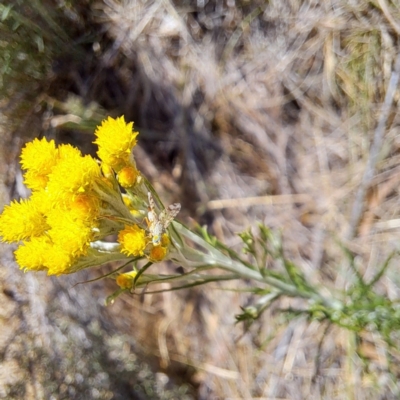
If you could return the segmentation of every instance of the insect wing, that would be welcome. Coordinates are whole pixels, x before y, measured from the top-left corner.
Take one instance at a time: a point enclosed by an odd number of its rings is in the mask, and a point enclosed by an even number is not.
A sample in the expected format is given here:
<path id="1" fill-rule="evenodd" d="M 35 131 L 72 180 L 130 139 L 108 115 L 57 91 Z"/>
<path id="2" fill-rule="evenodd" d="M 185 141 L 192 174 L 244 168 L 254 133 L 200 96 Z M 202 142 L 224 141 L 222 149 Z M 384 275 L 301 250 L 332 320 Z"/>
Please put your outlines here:
<path id="1" fill-rule="evenodd" d="M 179 203 L 175 203 L 170 205 L 169 204 L 168 208 L 162 211 L 159 217 L 160 221 L 163 225 L 164 229 L 166 229 L 179 212 L 181 208 L 181 204 Z"/>
<path id="2" fill-rule="evenodd" d="M 155 203 L 152 195 L 149 191 L 148 194 L 149 208 L 154 214 L 155 212 Z"/>
<path id="3" fill-rule="evenodd" d="M 155 203 L 153 198 L 150 192 L 148 192 L 149 207 L 148 216 L 148 220 L 152 223 L 157 223 L 158 221 L 158 217 L 155 208 Z"/>

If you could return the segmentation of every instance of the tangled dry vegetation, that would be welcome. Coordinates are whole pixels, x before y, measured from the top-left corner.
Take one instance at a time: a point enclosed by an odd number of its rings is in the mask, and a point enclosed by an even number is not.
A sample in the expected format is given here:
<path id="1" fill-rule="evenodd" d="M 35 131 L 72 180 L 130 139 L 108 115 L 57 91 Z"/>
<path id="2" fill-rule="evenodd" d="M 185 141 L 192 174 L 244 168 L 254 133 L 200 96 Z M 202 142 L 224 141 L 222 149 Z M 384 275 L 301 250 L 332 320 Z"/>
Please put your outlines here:
<path id="1" fill-rule="evenodd" d="M 373 276 L 376 268 L 398 246 L 399 212 L 399 91 L 394 87 L 387 114 L 382 107 L 394 76 L 400 31 L 400 4 L 396 1 L 331 0 L 213 1 L 128 1 L 107 0 L 92 2 L 46 2 L 46 13 L 38 3 L 14 2 L 11 11 L 2 6 L 3 22 L 21 16 L 35 22 L 30 41 L 16 29 L 10 30 L 1 45 L 5 56 L 8 44 L 18 42 L 27 58 L 13 60 L 15 76 L 3 69 L 3 88 L 9 101 L 1 108 L 14 135 L 3 135 L 2 193 L 20 194 L 16 165 L 19 145 L 28 137 L 44 135 L 75 143 L 90 153 L 93 127 L 106 115 L 125 115 L 141 131 L 136 161 L 166 201 L 182 202 L 182 219 L 190 225 L 191 218 L 209 226 L 209 230 L 232 247 L 239 245 L 235 235 L 260 221 L 283 232 L 285 251 L 314 283 L 338 292 L 354 279 L 341 245 L 348 247 L 356 256 L 355 263 L 365 277 Z M 395 345 L 388 352 L 378 335 L 367 333 L 359 335 L 322 322 L 297 318 L 287 321 L 278 308 L 302 307 L 287 298 L 269 310 L 247 330 L 233 319 L 251 295 L 235 291 L 224 291 L 218 286 L 159 295 L 122 297 L 106 311 L 98 303 L 112 290 L 105 281 L 70 288 L 77 281 L 88 277 L 51 279 L 23 274 L 15 269 L 7 249 L 3 249 L 2 270 L 4 307 L 3 321 L 15 321 L 2 329 L 1 394 L 9 398 L 48 398 L 50 392 L 57 398 L 196 398 L 330 399 L 399 398 L 398 350 Z M 146 383 L 132 360 L 125 362 L 115 348 L 138 354 L 154 369 L 161 371 L 163 384 Z M 379 291 L 394 299 L 400 297 L 397 265 L 393 265 L 380 283 Z M 83 346 L 99 356 L 77 367 L 64 343 L 73 343 L 88 361 Z M 25 336 L 23 342 L 35 350 L 20 366 L 16 360 L 22 345 L 11 339 L 16 331 Z M 61 374 L 46 374 L 41 366 L 44 359 L 62 365 Z M 369 177 L 364 175 L 377 139 L 376 165 Z M 104 365 L 112 358 L 123 373 L 118 376 Z M 377 138 L 380 119 L 385 129 L 381 142 Z M 11 362 L 16 371 L 11 379 L 5 372 Z M 18 29 L 28 29 L 20 17 Z"/>

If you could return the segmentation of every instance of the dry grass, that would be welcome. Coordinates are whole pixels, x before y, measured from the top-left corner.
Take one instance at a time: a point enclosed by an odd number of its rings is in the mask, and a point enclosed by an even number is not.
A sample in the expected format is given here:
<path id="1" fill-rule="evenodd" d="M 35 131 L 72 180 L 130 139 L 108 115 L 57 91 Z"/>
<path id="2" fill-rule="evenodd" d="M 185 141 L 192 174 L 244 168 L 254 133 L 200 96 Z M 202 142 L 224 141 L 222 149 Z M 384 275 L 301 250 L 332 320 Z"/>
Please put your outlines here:
<path id="1" fill-rule="evenodd" d="M 72 65 L 67 78 L 64 74 L 59 82 L 72 82 L 77 73 L 82 85 L 70 86 L 85 102 L 96 101 L 105 109 L 104 113 L 121 114 L 134 121 L 141 132 L 141 145 L 136 154 L 140 167 L 164 194 L 165 202 L 179 200 L 183 205 L 182 219 L 192 218 L 209 225 L 211 231 L 231 246 L 238 246 L 236 234 L 259 221 L 282 231 L 287 255 L 294 259 L 313 282 L 340 291 L 354 279 L 338 241 L 342 241 L 355 252 L 358 268 L 367 277 L 371 277 L 378 266 L 393 249 L 398 249 L 399 225 L 398 217 L 399 119 L 396 106 L 400 92 L 394 92 L 394 103 L 386 119 L 384 140 L 379 148 L 377 168 L 361 200 L 363 213 L 354 235 L 348 240 L 354 200 L 365 170 L 373 138 L 398 51 L 400 4 L 383 0 L 374 2 L 333 0 L 324 2 L 291 0 L 262 2 L 126 1 L 108 0 L 94 4 L 92 10 L 106 37 L 95 35 L 96 46 L 87 63 Z M 250 297 L 214 286 L 178 293 L 120 298 L 107 312 L 120 332 L 131 334 L 171 377 L 181 376 L 197 387 L 198 398 L 331 399 L 398 398 L 398 369 L 389 370 L 388 360 L 398 361 L 398 349 L 392 349 L 389 357 L 378 335 L 366 333 L 361 337 L 342 329 L 300 319 L 286 320 L 277 307 L 270 309 L 246 331 L 235 323 L 234 316 Z M 393 299 L 399 298 L 400 281 L 393 267 L 384 278 L 379 289 Z M 56 126 L 60 112 L 47 115 L 47 126 Z M 52 96 L 63 102 L 67 96 L 53 87 Z M 300 306 L 292 300 L 283 299 L 278 307 Z"/>

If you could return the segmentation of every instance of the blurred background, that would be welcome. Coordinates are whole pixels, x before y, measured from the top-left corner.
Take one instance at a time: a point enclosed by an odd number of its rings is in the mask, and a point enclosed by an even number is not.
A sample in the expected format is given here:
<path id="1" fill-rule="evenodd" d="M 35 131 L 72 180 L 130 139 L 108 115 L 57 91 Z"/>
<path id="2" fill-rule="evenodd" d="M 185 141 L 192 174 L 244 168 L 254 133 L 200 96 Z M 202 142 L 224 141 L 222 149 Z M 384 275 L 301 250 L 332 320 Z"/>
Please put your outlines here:
<path id="1" fill-rule="evenodd" d="M 399 191 L 400 147 L 398 103 L 400 93 L 396 87 L 385 123 L 384 139 L 379 147 L 376 173 L 367 183 L 359 218 L 354 218 L 356 195 L 365 169 L 398 52 L 400 29 L 400 2 L 385 0 L 267 0 L 119 0 L 2 0 L 0 8 L 0 209 L 13 198 L 27 197 L 18 164 L 20 150 L 26 141 L 43 136 L 79 147 L 83 153 L 95 155 L 93 131 L 104 117 L 124 115 L 140 133 L 135 155 L 139 169 L 148 177 L 166 204 L 179 201 L 183 207 L 178 219 L 192 227 L 195 220 L 233 249 L 241 243 L 236 234 L 256 225 L 257 221 L 282 232 L 286 254 L 297 263 L 308 278 L 317 285 L 339 291 L 345 289 L 348 279 L 346 258 L 338 242 L 343 241 L 357 255 L 356 262 L 366 276 L 373 276 L 375 266 L 399 247 Z M 253 298 L 244 292 L 247 282 L 218 284 L 188 290 L 143 296 L 122 296 L 106 308 L 103 300 L 116 289 L 114 282 L 105 280 L 75 285 L 106 273 L 107 267 L 70 276 L 52 277 L 20 271 L 13 261 L 12 246 L 0 244 L 0 399 L 23 399 L 398 399 L 397 343 L 388 351 L 378 336 L 371 333 L 358 335 L 325 322 L 309 321 L 304 317 L 288 319 L 279 309 L 297 306 L 295 301 L 283 298 L 249 327 L 236 323 L 235 317 Z M 379 290 L 393 299 L 399 297 L 400 278 L 393 267 L 382 280 Z"/>

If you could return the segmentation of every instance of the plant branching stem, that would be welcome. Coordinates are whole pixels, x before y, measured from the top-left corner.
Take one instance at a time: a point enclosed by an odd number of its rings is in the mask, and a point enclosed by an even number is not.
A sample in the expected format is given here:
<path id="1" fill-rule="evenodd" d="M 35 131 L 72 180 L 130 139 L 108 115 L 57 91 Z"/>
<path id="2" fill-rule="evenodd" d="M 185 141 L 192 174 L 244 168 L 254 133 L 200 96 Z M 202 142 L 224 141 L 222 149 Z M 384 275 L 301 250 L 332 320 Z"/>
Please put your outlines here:
<path id="1" fill-rule="evenodd" d="M 182 235 L 204 249 L 204 251 L 190 251 L 186 248 L 181 249 L 181 256 L 185 258 L 188 263 L 192 262 L 199 265 L 208 265 L 214 268 L 220 268 L 238 275 L 242 278 L 257 281 L 272 286 L 281 293 L 291 297 L 300 297 L 305 299 L 309 299 L 322 304 L 326 307 L 332 309 L 342 309 L 342 303 L 336 299 L 330 298 L 326 298 L 315 289 L 311 290 L 302 289 L 295 285 L 271 276 L 264 276 L 257 270 L 248 267 L 239 261 L 228 257 L 219 250 L 208 243 L 202 238 L 192 232 L 181 224 L 177 223 L 174 226 L 178 234 Z"/>
<path id="2" fill-rule="evenodd" d="M 282 281 L 276 278 L 269 276 L 263 276 L 257 271 L 248 268 L 233 260 L 227 258 L 222 262 L 220 262 L 218 266 L 222 269 L 238 274 L 243 278 L 249 279 L 265 283 L 279 290 L 281 293 L 291 297 L 299 297 L 307 299 L 311 299 L 322 304 L 327 307 L 337 309 L 342 307 L 341 303 L 334 299 L 329 299 L 323 296 L 319 293 L 315 291 L 304 291 L 293 285 Z"/>

